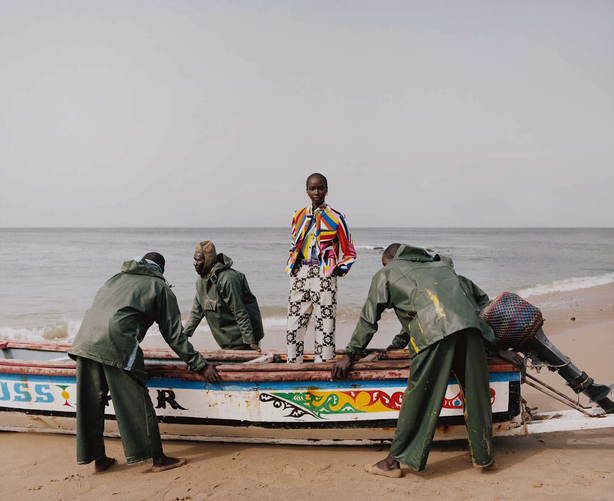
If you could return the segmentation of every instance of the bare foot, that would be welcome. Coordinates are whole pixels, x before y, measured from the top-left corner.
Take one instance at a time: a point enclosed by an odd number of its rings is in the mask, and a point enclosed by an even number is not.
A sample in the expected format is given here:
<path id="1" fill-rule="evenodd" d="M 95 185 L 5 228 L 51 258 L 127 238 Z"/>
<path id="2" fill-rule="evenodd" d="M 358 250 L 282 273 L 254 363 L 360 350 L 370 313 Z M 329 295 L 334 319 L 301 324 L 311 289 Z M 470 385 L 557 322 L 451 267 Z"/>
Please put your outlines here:
<path id="1" fill-rule="evenodd" d="M 486 473 L 494 471 L 498 469 L 499 467 L 498 463 L 494 460 L 490 463 L 490 464 L 480 468 L 482 473 Z"/>
<path id="2" fill-rule="evenodd" d="M 176 458 L 167 456 L 163 453 L 153 458 L 153 464 L 152 471 L 155 473 L 164 471 L 180 467 L 187 463 L 187 458 Z"/>
<path id="3" fill-rule="evenodd" d="M 108 457 L 104 454 L 103 456 L 95 461 L 94 466 L 94 472 L 97 473 L 101 473 L 108 469 L 111 466 L 116 462 L 115 458 Z"/>
<path id="4" fill-rule="evenodd" d="M 403 475 L 399 463 L 395 460 L 389 455 L 384 459 L 374 464 L 365 465 L 365 470 L 369 473 L 375 475 L 379 475 L 384 476 L 390 478 L 401 478 Z"/>

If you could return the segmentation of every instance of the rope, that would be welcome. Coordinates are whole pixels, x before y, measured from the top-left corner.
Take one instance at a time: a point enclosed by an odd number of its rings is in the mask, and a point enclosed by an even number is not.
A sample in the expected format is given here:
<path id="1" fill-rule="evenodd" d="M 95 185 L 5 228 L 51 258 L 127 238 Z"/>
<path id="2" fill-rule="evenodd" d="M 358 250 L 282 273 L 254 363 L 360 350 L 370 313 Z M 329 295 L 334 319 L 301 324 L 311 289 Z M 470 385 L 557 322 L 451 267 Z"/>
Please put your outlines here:
<path id="1" fill-rule="evenodd" d="M 524 359 L 524 366 L 531 369 L 535 369 L 538 373 L 543 368 L 556 368 L 554 369 L 562 368 L 567 366 L 572 363 L 571 358 L 567 357 L 567 362 L 563 364 L 559 365 L 552 364 L 548 363 L 532 364 L 534 363 L 528 364 L 527 362 L 527 358 Z"/>

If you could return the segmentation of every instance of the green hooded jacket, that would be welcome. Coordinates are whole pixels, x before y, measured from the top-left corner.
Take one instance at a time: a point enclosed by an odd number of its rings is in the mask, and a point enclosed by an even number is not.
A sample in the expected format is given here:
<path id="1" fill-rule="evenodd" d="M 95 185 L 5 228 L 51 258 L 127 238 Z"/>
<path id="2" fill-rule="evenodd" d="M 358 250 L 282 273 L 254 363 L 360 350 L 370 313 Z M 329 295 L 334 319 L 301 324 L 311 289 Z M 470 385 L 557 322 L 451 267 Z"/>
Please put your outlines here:
<path id="1" fill-rule="evenodd" d="M 167 343 L 188 366 L 192 371 L 199 371 L 207 364 L 202 355 L 195 350 L 182 329 L 181 316 L 176 297 L 161 273 L 153 266 L 145 262 L 132 260 L 124 262 L 122 271 L 109 279 L 96 294 L 91 308 L 87 311 L 79 330 L 68 353 L 72 358 L 83 357 L 126 370 L 143 373 L 145 369 L 143 354 L 139 344 L 144 338 L 149 327 L 156 322 L 162 335 Z"/>
<path id="2" fill-rule="evenodd" d="M 185 333 L 191 337 L 204 316 L 205 317 L 215 340 L 222 349 L 243 349 L 250 344 L 257 344 L 264 336 L 262 320 L 256 297 L 252 293 L 244 274 L 231 268 L 233 261 L 227 256 L 221 253 L 217 257 L 217 262 L 209 273 L 204 277 L 198 277 L 196 284 L 196 294 L 191 312 L 185 328 Z"/>
<path id="3" fill-rule="evenodd" d="M 393 341 L 394 346 L 403 347 L 409 343 L 410 356 L 450 335 L 467 328 L 475 328 L 480 330 L 489 347 L 494 347 L 498 342 L 491 328 L 479 317 L 478 313 L 489 301 L 488 296 L 471 281 L 456 274 L 450 258 L 434 258 L 423 249 L 403 244 L 389 263 L 374 275 L 368 295 L 355 330 L 347 347 L 347 352 L 354 355 L 363 351 L 368 345 L 377 329 L 378 323 L 384 310 L 393 307 L 402 327 L 401 334 L 397 335 Z"/>

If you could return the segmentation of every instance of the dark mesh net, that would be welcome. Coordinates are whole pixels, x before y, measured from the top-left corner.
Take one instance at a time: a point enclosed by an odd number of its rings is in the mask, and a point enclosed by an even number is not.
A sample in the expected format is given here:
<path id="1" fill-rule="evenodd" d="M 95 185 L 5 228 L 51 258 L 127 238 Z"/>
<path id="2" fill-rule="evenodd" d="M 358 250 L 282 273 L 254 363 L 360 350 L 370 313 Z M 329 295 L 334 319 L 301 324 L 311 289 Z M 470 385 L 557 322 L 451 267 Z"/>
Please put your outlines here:
<path id="1" fill-rule="evenodd" d="M 520 351 L 534 336 L 537 331 L 543 324 L 544 320 L 540 310 L 526 301 L 516 294 L 509 292 L 503 292 L 485 308 L 480 313 L 481 318 L 489 324 L 500 341 L 501 348 L 510 348 Z"/>

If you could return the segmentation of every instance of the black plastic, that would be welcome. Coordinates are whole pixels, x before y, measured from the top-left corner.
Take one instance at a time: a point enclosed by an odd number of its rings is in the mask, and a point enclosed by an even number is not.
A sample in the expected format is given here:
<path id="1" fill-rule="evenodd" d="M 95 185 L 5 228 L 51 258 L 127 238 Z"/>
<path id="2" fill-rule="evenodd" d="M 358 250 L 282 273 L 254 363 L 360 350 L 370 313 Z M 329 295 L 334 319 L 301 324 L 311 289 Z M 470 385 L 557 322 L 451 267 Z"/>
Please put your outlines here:
<path id="1" fill-rule="evenodd" d="M 546 336 L 540 327 L 527 350 L 534 356 L 543 362 L 559 367 L 549 367 L 550 370 L 558 372 L 566 381 L 568 386 L 577 393 L 584 393 L 591 401 L 596 403 L 605 410 L 607 414 L 614 414 L 614 403 L 609 396 L 614 385 L 608 386 L 601 384 L 595 384 L 594 380 L 576 366 L 559 350 L 554 346 Z"/>

